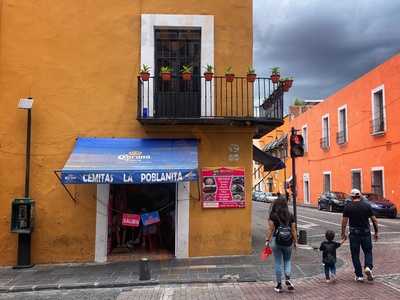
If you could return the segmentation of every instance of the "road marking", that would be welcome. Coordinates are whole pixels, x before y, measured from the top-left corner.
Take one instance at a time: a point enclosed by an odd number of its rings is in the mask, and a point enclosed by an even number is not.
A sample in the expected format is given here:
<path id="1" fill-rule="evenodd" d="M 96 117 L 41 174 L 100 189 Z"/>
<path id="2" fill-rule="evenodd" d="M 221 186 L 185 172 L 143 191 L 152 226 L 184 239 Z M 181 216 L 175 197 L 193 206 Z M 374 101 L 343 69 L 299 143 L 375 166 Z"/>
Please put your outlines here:
<path id="1" fill-rule="evenodd" d="M 305 216 L 301 215 L 300 216 L 300 217 L 312 220 L 318 221 L 324 223 L 333 225 L 338 226 L 340 227 L 341 225 L 337 223 L 334 223 L 332 222 L 319 219 Z"/>
<path id="2" fill-rule="evenodd" d="M 311 222 L 300 219 L 297 220 L 303 223 L 306 223 L 304 224 L 297 224 L 297 226 L 298 228 L 309 229 L 313 227 L 320 226 L 316 224 Z"/>
<path id="3" fill-rule="evenodd" d="M 378 224 L 379 226 L 381 222 L 395 225 L 399 225 L 400 227 L 400 220 L 398 221 L 390 220 L 382 219 L 378 218 Z"/>
<path id="4" fill-rule="evenodd" d="M 394 235 L 400 235 L 400 232 L 379 232 L 379 235 L 387 235 L 385 234 L 389 235 L 393 234 Z M 314 238 L 325 237 L 325 234 L 317 234 L 308 236 L 310 238 Z M 370 234 L 373 235 L 373 233 Z"/>

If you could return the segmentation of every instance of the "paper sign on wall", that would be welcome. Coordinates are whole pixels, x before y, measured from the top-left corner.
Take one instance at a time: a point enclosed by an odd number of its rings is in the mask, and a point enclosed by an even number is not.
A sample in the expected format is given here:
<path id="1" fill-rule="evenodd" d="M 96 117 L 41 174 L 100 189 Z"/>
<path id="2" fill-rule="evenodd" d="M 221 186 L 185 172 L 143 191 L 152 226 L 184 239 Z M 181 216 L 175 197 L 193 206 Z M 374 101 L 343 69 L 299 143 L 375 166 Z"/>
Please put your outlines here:
<path id="1" fill-rule="evenodd" d="M 202 198 L 203 208 L 245 208 L 245 190 L 244 177 L 245 173 L 243 168 L 229 168 L 221 167 L 219 168 L 203 168 L 201 172 L 201 180 Z"/>

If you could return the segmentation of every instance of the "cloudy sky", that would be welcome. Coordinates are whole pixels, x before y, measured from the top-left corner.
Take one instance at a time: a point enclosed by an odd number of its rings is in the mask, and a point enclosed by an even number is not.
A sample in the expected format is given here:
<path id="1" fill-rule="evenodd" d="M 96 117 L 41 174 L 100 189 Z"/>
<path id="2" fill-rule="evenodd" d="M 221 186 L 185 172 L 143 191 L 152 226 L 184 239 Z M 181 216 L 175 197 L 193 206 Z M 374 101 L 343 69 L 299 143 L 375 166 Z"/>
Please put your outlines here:
<path id="1" fill-rule="evenodd" d="M 315 0 L 254 0 L 254 64 L 259 75 L 268 75 L 271 66 L 280 66 L 284 75 L 290 75 L 295 77 L 294 86 L 285 98 L 286 105 L 298 97 L 302 99 L 317 99 L 324 98 L 382 62 L 394 54 L 400 51 L 400 0 L 335 0 L 331 1 Z"/>

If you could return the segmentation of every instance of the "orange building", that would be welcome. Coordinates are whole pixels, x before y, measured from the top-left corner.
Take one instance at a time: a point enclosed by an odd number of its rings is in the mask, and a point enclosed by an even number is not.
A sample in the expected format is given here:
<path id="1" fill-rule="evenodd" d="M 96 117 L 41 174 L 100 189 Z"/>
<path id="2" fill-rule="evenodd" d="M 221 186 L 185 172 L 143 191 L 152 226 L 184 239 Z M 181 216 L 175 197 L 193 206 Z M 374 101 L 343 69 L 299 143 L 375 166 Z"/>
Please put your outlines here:
<path id="1" fill-rule="evenodd" d="M 374 192 L 384 196 L 393 202 L 400 208 L 400 178 L 399 174 L 400 142 L 400 121 L 398 115 L 400 111 L 400 55 L 398 54 L 377 67 L 328 97 L 321 103 L 292 120 L 290 124 L 302 132 L 305 141 L 306 155 L 296 160 L 297 187 L 299 202 L 310 203 L 316 207 L 318 196 L 324 191 L 340 191 L 349 193 L 352 188 L 357 188 L 364 192 Z"/>
<path id="2" fill-rule="evenodd" d="M 274 171 L 265 171 L 263 166 L 254 162 L 253 169 L 253 181 L 254 187 L 252 189 L 267 192 L 286 194 L 285 193 L 287 185 L 291 178 L 291 161 L 288 150 L 288 138 L 290 130 L 289 124 L 290 120 L 288 114 L 284 119 L 284 124 L 258 139 L 254 139 L 253 143 L 262 150 L 271 155 L 280 159 L 284 162 L 286 167 L 282 169 Z"/>
<path id="3" fill-rule="evenodd" d="M 31 257 L 33 263 L 50 263 L 91 261 L 106 262 L 121 254 L 162 254 L 179 258 L 203 256 L 249 254 L 251 250 L 252 139 L 256 133 L 264 134 L 283 124 L 283 92 L 266 77 L 252 83 L 246 79 L 246 71 L 253 61 L 253 9 L 251 0 L 205 1 L 150 0 L 144 1 L 119 0 L 113 1 L 104 0 L 92 1 L 2 0 L 0 10 L 1 27 L 0 60 L 0 265 L 15 265 L 17 260 L 18 236 L 10 231 L 12 201 L 24 194 L 26 125 L 26 112 L 17 109 L 18 99 L 33 96 L 30 195 L 35 202 L 34 227 L 31 236 Z M 148 212 L 158 212 L 159 216 L 151 218 L 161 226 L 144 228 L 144 215 Z M 215 66 L 214 78 L 210 82 L 202 75 L 206 64 Z M 150 80 L 137 78 L 142 64 L 150 66 Z M 192 79 L 184 80 L 180 74 L 183 64 L 192 66 Z M 160 77 L 161 67 L 172 67 L 172 79 L 163 81 Z M 27 212 L 23 208 L 16 216 L 21 228 L 26 225 Z M 235 76 L 233 83 L 224 77 L 224 70 L 231 65 Z M 53 173 L 61 169 L 60 178 L 72 194 L 72 199 Z M 141 227 L 134 229 L 127 227 L 141 220 Z M 129 145 L 117 155 L 111 149 L 121 149 L 123 144 Z M 268 99 L 267 105 L 263 106 L 254 99 Z M 218 185 L 226 182 L 227 171 L 232 178 L 224 187 Z M 176 166 L 168 158 L 187 163 Z"/>

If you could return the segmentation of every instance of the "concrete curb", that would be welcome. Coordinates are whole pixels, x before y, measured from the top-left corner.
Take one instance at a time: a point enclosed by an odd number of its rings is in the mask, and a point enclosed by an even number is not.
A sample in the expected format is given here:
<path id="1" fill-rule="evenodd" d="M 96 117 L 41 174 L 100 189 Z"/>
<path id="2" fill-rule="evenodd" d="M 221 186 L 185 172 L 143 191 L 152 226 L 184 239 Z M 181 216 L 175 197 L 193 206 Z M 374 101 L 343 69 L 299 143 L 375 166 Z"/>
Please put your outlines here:
<path id="1" fill-rule="evenodd" d="M 256 282 L 256 279 L 252 280 L 243 279 L 243 280 L 215 279 L 210 280 L 206 279 L 190 280 L 182 279 L 184 280 L 156 280 L 142 281 L 120 282 L 113 283 L 103 282 L 86 283 L 66 284 L 51 284 L 18 286 L 4 287 L 0 287 L 0 294 L 9 293 L 31 292 L 33 291 L 56 290 L 68 290 L 85 289 L 108 288 L 138 287 L 141 286 L 171 285 L 176 284 L 176 285 L 185 284 L 195 284 L 218 283 L 241 282 Z"/>

